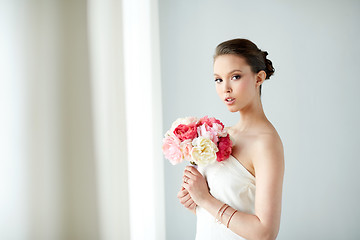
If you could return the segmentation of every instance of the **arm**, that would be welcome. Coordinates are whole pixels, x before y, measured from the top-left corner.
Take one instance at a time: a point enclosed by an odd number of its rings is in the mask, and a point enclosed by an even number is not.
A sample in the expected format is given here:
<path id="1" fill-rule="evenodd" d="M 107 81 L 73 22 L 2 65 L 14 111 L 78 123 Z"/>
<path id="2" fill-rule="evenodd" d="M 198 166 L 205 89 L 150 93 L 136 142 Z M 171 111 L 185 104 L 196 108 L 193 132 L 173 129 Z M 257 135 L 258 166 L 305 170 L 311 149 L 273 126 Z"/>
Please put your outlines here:
<path id="1" fill-rule="evenodd" d="M 284 166 L 283 146 L 280 139 L 275 139 L 272 137 L 266 137 L 257 143 L 253 162 L 256 174 L 256 186 L 255 209 L 255 215 L 238 211 L 234 214 L 229 223 L 229 229 L 235 233 L 247 239 L 275 239 L 278 233 L 280 222 L 281 209 L 282 189 Z M 189 178 L 186 183 L 183 183 L 184 188 L 189 192 L 194 202 L 205 209 L 216 218 L 223 203 L 211 196 L 209 192 L 204 178 L 195 168 L 187 167 L 185 171 L 185 176 Z M 226 210 L 221 222 L 226 226 L 231 213 L 235 211 L 230 207 Z"/>

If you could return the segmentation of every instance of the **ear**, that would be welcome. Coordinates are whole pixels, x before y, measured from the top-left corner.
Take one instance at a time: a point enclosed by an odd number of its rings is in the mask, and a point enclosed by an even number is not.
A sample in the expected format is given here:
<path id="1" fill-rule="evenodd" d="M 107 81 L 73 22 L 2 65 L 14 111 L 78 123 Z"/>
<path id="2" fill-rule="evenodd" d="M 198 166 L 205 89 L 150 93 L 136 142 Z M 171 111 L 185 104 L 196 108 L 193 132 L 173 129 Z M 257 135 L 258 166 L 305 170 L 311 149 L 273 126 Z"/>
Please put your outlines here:
<path id="1" fill-rule="evenodd" d="M 265 80 L 266 76 L 266 72 L 263 70 L 259 71 L 256 75 L 256 87 L 259 87 Z"/>

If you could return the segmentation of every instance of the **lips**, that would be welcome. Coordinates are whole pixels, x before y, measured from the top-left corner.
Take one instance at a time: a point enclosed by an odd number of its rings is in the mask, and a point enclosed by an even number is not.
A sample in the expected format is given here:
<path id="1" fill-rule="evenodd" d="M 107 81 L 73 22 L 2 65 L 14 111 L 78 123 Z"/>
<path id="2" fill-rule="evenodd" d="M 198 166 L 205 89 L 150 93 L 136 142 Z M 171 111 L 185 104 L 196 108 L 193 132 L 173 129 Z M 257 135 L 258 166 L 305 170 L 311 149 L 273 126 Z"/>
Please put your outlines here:
<path id="1" fill-rule="evenodd" d="M 226 97 L 228 98 L 225 98 L 225 103 L 229 105 L 233 104 L 235 102 L 235 98 L 230 97 Z"/>
<path id="2" fill-rule="evenodd" d="M 229 97 L 225 98 L 226 103 L 227 102 L 231 102 L 231 101 L 235 100 L 235 98 Z"/>

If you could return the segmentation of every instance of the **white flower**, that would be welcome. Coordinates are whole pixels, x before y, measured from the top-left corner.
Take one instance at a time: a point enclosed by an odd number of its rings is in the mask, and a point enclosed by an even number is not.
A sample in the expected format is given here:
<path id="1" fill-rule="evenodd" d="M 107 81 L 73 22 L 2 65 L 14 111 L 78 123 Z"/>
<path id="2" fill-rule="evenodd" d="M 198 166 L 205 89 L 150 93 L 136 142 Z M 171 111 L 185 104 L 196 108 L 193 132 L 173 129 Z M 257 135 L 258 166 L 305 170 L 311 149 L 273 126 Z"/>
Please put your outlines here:
<path id="1" fill-rule="evenodd" d="M 218 150 L 217 146 L 208 138 L 201 136 L 199 137 L 194 139 L 192 142 L 193 147 L 191 152 L 191 156 L 194 161 L 197 165 L 202 166 L 212 163 L 215 161 L 217 156 L 216 153 Z"/>

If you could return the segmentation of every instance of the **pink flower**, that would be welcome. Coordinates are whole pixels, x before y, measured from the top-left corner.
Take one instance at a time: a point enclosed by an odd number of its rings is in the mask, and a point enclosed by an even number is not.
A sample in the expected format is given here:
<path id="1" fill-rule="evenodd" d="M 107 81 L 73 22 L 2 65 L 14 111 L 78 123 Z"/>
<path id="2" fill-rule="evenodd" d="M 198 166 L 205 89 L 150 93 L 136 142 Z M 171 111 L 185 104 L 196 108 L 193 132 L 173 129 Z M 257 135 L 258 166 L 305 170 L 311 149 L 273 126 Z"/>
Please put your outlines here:
<path id="1" fill-rule="evenodd" d="M 215 154 L 217 154 L 217 161 L 220 162 L 226 160 L 230 155 L 232 151 L 232 146 L 233 144 L 231 140 L 229 135 L 225 136 L 227 137 L 223 137 L 219 138 L 218 147 L 219 151 Z"/>
<path id="2" fill-rule="evenodd" d="M 219 124 L 221 129 L 219 130 L 223 130 L 224 128 L 224 127 L 223 123 L 219 120 L 213 117 L 209 118 L 207 117 L 209 116 L 205 116 L 203 117 L 198 121 L 197 126 L 202 126 L 200 125 L 206 124 L 211 127 L 213 127 L 214 122 L 215 123 Z"/>
<path id="3" fill-rule="evenodd" d="M 165 156 L 173 165 L 177 164 L 185 160 L 201 165 L 209 164 L 216 160 L 219 162 L 226 160 L 231 154 L 233 144 L 221 121 L 213 117 L 206 116 L 200 119 L 193 117 L 179 118 L 174 122 L 173 122 L 171 127 L 164 136 L 162 149 Z"/>
<path id="4" fill-rule="evenodd" d="M 216 144 L 218 143 L 219 137 L 225 137 L 227 134 L 225 130 L 223 130 L 223 125 L 216 122 L 217 123 L 204 122 L 202 125 L 198 126 L 197 131 L 199 136 L 203 136 L 208 138 L 210 139 Z"/>
<path id="5" fill-rule="evenodd" d="M 192 148 L 193 148 L 192 144 L 192 140 L 191 139 L 187 139 L 180 143 L 180 148 L 182 152 L 184 160 L 191 161 L 192 161 L 191 154 Z"/>
<path id="6" fill-rule="evenodd" d="M 185 141 L 183 140 L 191 139 L 191 140 L 197 136 L 197 130 L 196 123 L 192 122 L 194 123 L 186 124 L 188 125 L 183 124 L 179 124 L 175 129 L 173 133 L 181 140 L 179 141 Z"/>
<path id="7" fill-rule="evenodd" d="M 162 149 L 165 156 L 170 162 L 170 163 L 174 165 L 179 163 L 182 162 L 183 158 L 183 155 L 180 146 L 180 140 L 175 136 L 171 135 L 164 137 L 163 142 Z"/>
<path id="8" fill-rule="evenodd" d="M 173 133 L 175 129 L 178 125 L 183 124 L 187 125 L 194 122 L 195 123 L 199 120 L 195 117 L 187 117 L 185 118 L 179 118 L 175 120 L 172 124 L 171 128 L 167 131 L 170 131 L 170 133 Z"/>
<path id="9" fill-rule="evenodd" d="M 197 132 L 199 136 L 205 137 L 209 139 L 215 143 L 216 145 L 218 141 L 218 139 L 217 135 L 218 133 L 216 129 L 212 128 L 208 125 L 207 124 L 203 124 L 197 128 Z"/>

